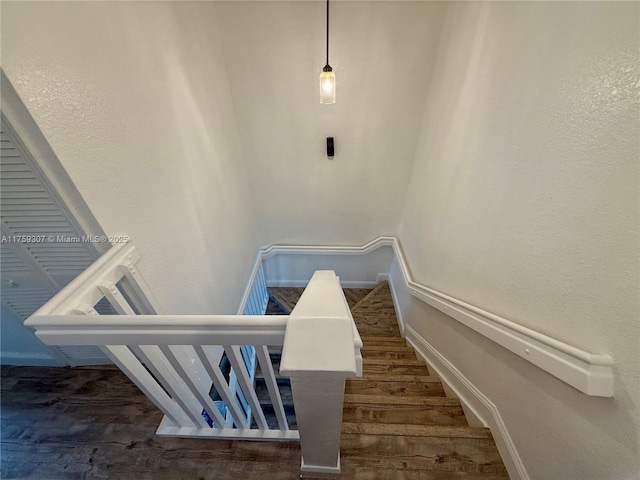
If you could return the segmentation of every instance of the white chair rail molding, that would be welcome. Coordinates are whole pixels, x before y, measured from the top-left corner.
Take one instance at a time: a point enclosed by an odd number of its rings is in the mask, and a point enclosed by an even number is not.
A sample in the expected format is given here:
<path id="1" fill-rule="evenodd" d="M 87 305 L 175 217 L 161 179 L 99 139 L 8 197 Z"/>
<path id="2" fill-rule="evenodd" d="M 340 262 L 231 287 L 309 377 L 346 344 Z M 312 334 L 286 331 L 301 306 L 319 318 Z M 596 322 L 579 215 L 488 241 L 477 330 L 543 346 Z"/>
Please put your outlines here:
<path id="1" fill-rule="evenodd" d="M 486 311 L 416 282 L 412 277 L 398 238 L 391 236 L 381 236 L 361 246 L 283 245 L 275 245 L 263 248 L 258 256 L 265 260 L 275 256 L 306 255 L 322 257 L 334 255 L 351 256 L 367 255 L 385 247 L 392 249 L 394 260 L 399 267 L 404 285 L 411 295 L 446 314 L 522 358 L 587 395 L 605 397 L 612 397 L 614 393 L 614 380 L 613 376 L 614 360 L 608 354 L 597 354 L 580 349 L 490 312 Z M 399 315 L 402 311 L 397 308 Z"/>

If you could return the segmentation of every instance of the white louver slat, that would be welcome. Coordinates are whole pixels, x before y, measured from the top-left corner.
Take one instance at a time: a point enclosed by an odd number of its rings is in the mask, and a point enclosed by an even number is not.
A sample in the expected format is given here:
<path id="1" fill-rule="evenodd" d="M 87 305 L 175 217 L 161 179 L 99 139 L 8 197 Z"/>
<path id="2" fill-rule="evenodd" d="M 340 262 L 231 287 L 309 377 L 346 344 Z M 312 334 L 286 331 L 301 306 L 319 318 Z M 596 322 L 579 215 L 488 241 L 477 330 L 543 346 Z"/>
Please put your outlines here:
<path id="1" fill-rule="evenodd" d="M 43 175 L 3 117 L 0 135 L 0 212 L 3 240 L 0 250 L 2 274 L 2 302 L 22 319 L 26 319 L 66 284 L 87 268 L 96 258 L 95 248 L 81 241 L 74 241 L 84 236 Z M 66 347 L 58 351 L 69 360 L 70 365 L 105 363 L 111 363 L 98 347 Z"/>

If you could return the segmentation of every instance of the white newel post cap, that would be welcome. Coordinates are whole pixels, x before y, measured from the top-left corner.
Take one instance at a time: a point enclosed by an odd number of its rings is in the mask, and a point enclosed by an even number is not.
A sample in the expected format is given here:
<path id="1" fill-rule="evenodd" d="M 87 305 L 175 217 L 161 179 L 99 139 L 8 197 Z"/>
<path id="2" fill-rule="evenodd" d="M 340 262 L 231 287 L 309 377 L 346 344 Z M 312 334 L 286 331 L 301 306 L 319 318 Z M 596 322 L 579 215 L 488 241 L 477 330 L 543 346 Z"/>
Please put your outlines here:
<path id="1" fill-rule="evenodd" d="M 285 335 L 280 370 L 283 375 L 290 375 L 299 372 L 320 372 L 342 374 L 346 377 L 356 376 L 356 362 L 354 352 L 354 339 L 352 321 L 344 302 L 335 299 L 341 299 L 343 293 L 335 272 L 330 270 L 315 271 L 310 282 L 289 317 Z"/>

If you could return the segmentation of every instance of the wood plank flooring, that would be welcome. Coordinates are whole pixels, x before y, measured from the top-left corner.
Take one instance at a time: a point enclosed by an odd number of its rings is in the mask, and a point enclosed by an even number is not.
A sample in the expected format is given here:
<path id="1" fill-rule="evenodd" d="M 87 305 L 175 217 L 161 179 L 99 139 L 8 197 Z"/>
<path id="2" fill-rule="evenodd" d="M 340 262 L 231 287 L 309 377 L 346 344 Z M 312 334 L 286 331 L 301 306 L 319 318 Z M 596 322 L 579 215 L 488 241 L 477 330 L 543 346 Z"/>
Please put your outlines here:
<path id="1" fill-rule="evenodd" d="M 163 415 L 116 367 L 106 366 L 98 368 L 68 368 L 2 367 L 1 413 L 0 479 L 41 479 L 45 480 L 72 479 L 225 479 L 258 478 L 268 480 L 295 479 L 299 470 L 300 452 L 299 443 L 247 442 L 156 437 L 155 431 Z"/>
<path id="2" fill-rule="evenodd" d="M 167 438 L 155 436 L 155 431 L 163 416 L 136 387 L 114 366 L 84 368 L 3 367 L 1 371 L 0 450 L 0 479 L 154 479 L 279 480 L 299 478 L 300 450 L 298 443 L 283 443 Z M 388 287 L 384 283 L 374 291 L 361 289 L 345 291 L 363 341 L 364 377 L 346 381 L 341 445 L 343 480 L 454 480 L 458 479 L 503 480 L 508 478 L 489 430 L 468 427 L 459 402 L 445 397 L 441 383 L 417 357 L 400 336 Z M 287 304 L 293 309 L 301 291 L 285 292 Z"/>

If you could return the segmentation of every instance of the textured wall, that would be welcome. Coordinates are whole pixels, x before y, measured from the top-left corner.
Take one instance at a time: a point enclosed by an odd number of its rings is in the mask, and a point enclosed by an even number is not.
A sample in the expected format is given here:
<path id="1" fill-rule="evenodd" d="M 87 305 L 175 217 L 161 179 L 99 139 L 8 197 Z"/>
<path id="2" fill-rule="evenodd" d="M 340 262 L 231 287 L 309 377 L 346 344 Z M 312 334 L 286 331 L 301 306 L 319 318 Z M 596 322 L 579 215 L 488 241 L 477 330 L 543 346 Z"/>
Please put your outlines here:
<path id="1" fill-rule="evenodd" d="M 107 234 L 129 234 L 143 255 L 141 269 L 166 312 L 179 313 L 235 313 L 258 245 L 249 185 L 240 147 L 221 45 L 216 29 L 212 3 L 124 2 L 2 2 L 2 67 Z"/>
<path id="2" fill-rule="evenodd" d="M 330 62 L 337 76 L 337 100 L 335 105 L 319 105 L 318 77 L 325 62 L 325 2 L 221 2 L 216 4 L 219 15 L 219 23 L 243 148 L 249 167 L 252 185 L 257 195 L 262 242 L 325 243 L 361 245 L 380 235 L 396 232 L 413 161 L 418 130 L 435 53 L 444 6 L 437 2 L 332 2 L 330 13 Z M 325 138 L 335 137 L 336 155 L 332 161 L 326 157 Z"/>
<path id="3" fill-rule="evenodd" d="M 420 142 L 399 234 L 416 281 L 591 352 L 611 354 L 616 362 L 616 393 L 613 399 L 588 398 L 428 307 L 416 308 L 408 322 L 497 404 L 533 479 L 609 479 L 638 478 L 639 354 L 638 242 L 639 238 L 638 54 L 639 8 L 637 3 L 583 2 L 449 3 L 420 136 Z"/>

